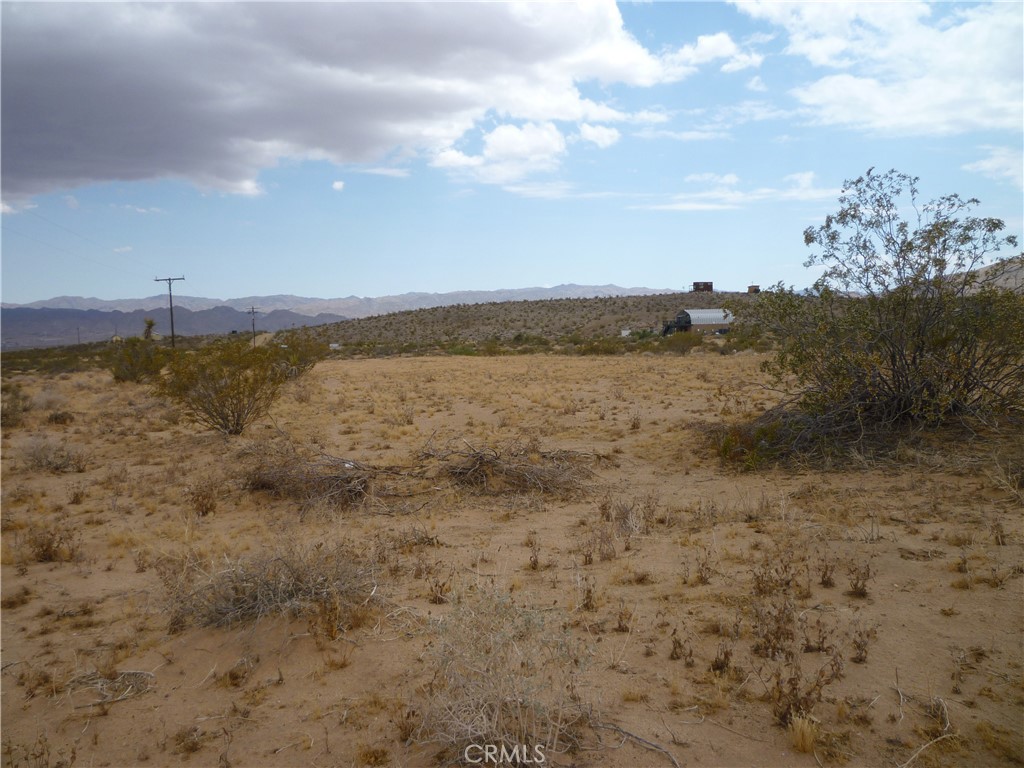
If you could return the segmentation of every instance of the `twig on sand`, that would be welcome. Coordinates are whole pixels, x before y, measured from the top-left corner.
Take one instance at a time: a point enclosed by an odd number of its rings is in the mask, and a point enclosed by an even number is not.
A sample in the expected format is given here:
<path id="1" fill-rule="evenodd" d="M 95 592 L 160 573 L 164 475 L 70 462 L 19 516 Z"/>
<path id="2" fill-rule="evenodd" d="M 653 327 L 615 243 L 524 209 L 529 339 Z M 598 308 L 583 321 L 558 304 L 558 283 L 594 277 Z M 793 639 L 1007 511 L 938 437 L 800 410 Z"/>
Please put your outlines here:
<path id="1" fill-rule="evenodd" d="M 924 744 L 915 751 L 908 760 L 898 766 L 898 768 L 908 768 L 925 749 L 943 740 L 958 735 L 954 733 L 946 733 Z"/>
<path id="2" fill-rule="evenodd" d="M 593 722 L 592 727 L 614 731 L 627 738 L 632 740 L 639 745 L 645 748 L 662 753 L 670 760 L 674 768 L 682 768 L 675 757 L 665 748 L 655 743 L 638 736 L 615 725 L 610 725 L 598 722 Z"/>

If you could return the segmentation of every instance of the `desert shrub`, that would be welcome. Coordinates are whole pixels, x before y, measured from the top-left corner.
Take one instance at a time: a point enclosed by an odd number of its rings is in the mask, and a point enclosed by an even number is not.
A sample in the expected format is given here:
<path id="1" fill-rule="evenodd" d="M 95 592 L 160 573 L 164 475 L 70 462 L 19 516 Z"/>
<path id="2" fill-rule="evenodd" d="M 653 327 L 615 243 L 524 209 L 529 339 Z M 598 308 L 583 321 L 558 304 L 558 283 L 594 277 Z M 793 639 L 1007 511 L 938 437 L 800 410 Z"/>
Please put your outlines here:
<path id="1" fill-rule="evenodd" d="M 375 574 L 349 545 L 339 543 L 328 545 L 323 543 L 309 547 L 288 543 L 268 552 L 245 558 L 219 557 L 216 562 L 210 562 L 190 551 L 177 558 L 166 557 L 156 565 L 168 595 L 171 631 L 179 631 L 190 625 L 221 627 L 253 622 L 263 617 L 279 615 L 314 619 L 322 623 L 327 616 L 334 630 L 341 631 L 364 622 L 366 613 L 377 606 Z"/>
<path id="2" fill-rule="evenodd" d="M 209 475 L 195 480 L 185 488 L 184 496 L 192 509 L 198 516 L 205 517 L 215 512 L 217 508 L 219 491 L 222 481 L 215 476 Z"/>
<path id="3" fill-rule="evenodd" d="M 136 383 L 156 378 L 160 373 L 166 361 L 166 355 L 163 349 L 150 340 L 141 338 L 130 338 L 121 343 L 112 345 L 106 356 L 107 366 L 116 382 L 132 382 Z"/>
<path id="4" fill-rule="evenodd" d="M 70 522 L 65 515 L 55 521 L 33 523 L 25 533 L 19 549 L 29 562 L 47 563 L 74 562 L 80 558 L 82 546 L 82 535 Z"/>
<path id="5" fill-rule="evenodd" d="M 74 423 L 74 414 L 65 410 L 56 410 L 49 413 L 47 417 L 47 423 L 53 425 L 68 425 Z"/>
<path id="6" fill-rule="evenodd" d="M 586 649 L 573 639 L 569 631 L 541 611 L 518 606 L 510 595 L 497 591 L 484 591 L 459 598 L 450 614 L 433 626 L 435 640 L 431 645 L 431 660 L 435 673 L 420 713 L 421 721 L 415 735 L 420 742 L 439 744 L 455 759 L 460 759 L 469 745 L 495 745 L 509 750 L 542 744 L 548 754 L 569 751 L 578 745 L 579 731 L 588 721 L 577 692 L 577 682 L 587 660 Z"/>
<path id="7" fill-rule="evenodd" d="M 989 255 L 1006 246 L 1016 247 L 1016 238 L 999 236 L 1003 221 L 970 215 L 977 202 L 950 195 L 922 205 L 918 201 L 917 179 L 894 171 L 879 175 L 871 171 L 845 185 L 838 212 L 805 232 L 805 243 L 821 249 L 805 263 L 826 268 L 810 290 L 799 293 L 779 285 L 737 309 L 744 324 L 759 327 L 777 339 L 777 354 L 765 366 L 777 385 L 791 394 L 790 402 L 763 416 L 760 424 L 777 423 L 779 443 L 788 449 L 820 448 L 821 442 L 841 443 L 891 437 L 904 430 L 1007 415 L 1021 416 L 1024 398 L 1024 293 L 999 286 L 999 276 L 1020 259 L 1005 259 L 979 273 Z M 918 212 L 913 222 L 901 218 L 906 209 Z"/>
<path id="8" fill-rule="evenodd" d="M 87 461 L 85 454 L 82 450 L 69 446 L 65 443 L 58 443 L 43 439 L 34 439 L 25 448 L 23 456 L 28 467 L 32 469 L 45 470 L 57 473 L 70 472 L 85 472 Z"/>
<path id="9" fill-rule="evenodd" d="M 723 355 L 730 355 L 740 351 L 749 350 L 757 352 L 766 352 L 772 349 L 772 342 L 764 333 L 761 328 L 749 325 L 733 326 L 725 337 L 724 341 L 716 350 Z M 735 313 L 734 306 L 742 306 L 741 302 L 730 302 L 729 304 Z"/>
<path id="10" fill-rule="evenodd" d="M 273 354 L 277 356 L 280 365 L 288 378 L 293 379 L 302 376 L 314 367 L 316 363 L 325 358 L 329 350 L 328 345 L 317 338 L 313 329 L 304 329 L 282 332 L 275 335 L 274 340 L 276 347 L 272 347 Z"/>
<path id="11" fill-rule="evenodd" d="M 7 428 L 20 426 L 23 422 L 25 414 L 31 407 L 31 401 L 24 393 L 19 384 L 12 382 L 4 382 L 0 388 L 0 426 Z"/>
<path id="12" fill-rule="evenodd" d="M 250 424 L 267 413 L 280 394 L 289 374 L 283 365 L 277 351 L 272 348 L 252 348 L 244 341 L 231 340 L 214 343 L 195 352 L 180 354 L 170 360 L 165 374 L 157 383 L 155 391 L 179 405 L 187 416 L 195 422 L 230 435 L 240 434 Z"/>
<path id="13" fill-rule="evenodd" d="M 659 347 L 662 351 L 680 354 L 686 354 L 695 348 L 702 345 L 704 338 L 702 334 L 690 331 L 691 332 L 677 332 L 663 338 L 660 343 Z"/>

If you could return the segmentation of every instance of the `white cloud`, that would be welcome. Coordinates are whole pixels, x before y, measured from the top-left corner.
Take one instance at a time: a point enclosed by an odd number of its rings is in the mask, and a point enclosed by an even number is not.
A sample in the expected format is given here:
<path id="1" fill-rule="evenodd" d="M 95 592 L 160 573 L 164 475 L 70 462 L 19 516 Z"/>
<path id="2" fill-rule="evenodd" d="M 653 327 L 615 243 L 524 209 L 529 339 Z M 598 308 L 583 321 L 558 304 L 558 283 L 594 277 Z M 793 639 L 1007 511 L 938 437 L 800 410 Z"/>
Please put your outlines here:
<path id="1" fill-rule="evenodd" d="M 542 199 L 562 199 L 575 196 L 575 186 L 567 182 L 555 181 L 546 183 L 540 182 L 504 185 L 504 190 L 524 197 Z"/>
<path id="2" fill-rule="evenodd" d="M 734 174 L 726 174 L 722 175 L 708 172 L 688 175 L 684 178 L 684 182 L 699 183 L 713 183 L 731 186 L 739 183 L 739 177 Z"/>
<path id="3" fill-rule="evenodd" d="M 763 63 L 764 57 L 763 55 L 751 53 L 738 53 L 733 56 L 721 67 L 721 71 L 728 73 L 740 71 L 746 69 L 759 67 Z"/>
<path id="4" fill-rule="evenodd" d="M 37 205 L 19 197 L 14 204 L 10 204 L 5 201 L 0 201 L 0 213 L 7 214 L 16 214 L 20 212 L 37 208 Z"/>
<path id="5" fill-rule="evenodd" d="M 360 172 L 366 174 L 376 175 L 394 178 L 406 178 L 410 176 L 410 170 L 403 168 L 375 167 L 361 170 Z"/>
<path id="6" fill-rule="evenodd" d="M 737 187 L 739 179 L 733 174 L 717 175 L 712 173 L 696 174 L 686 177 L 685 181 L 704 182 L 716 185 L 702 192 L 678 194 L 666 203 L 638 206 L 633 207 L 652 210 L 675 211 L 695 211 L 739 209 L 753 204 L 767 202 L 813 202 L 837 199 L 842 190 L 838 188 L 824 188 L 815 186 L 815 173 L 808 171 L 788 175 L 783 178 L 785 185 L 778 187 L 762 187 L 746 190 Z"/>
<path id="7" fill-rule="evenodd" d="M 987 177 L 1000 181 L 1007 181 L 1020 188 L 1024 188 L 1024 155 L 1019 148 L 1015 148 L 995 146 L 984 146 L 979 148 L 987 152 L 988 156 L 982 159 L 962 166 L 964 170 L 979 173 Z"/>
<path id="8" fill-rule="evenodd" d="M 697 71 L 700 66 L 717 60 L 726 59 L 725 63 L 720 67 L 723 72 L 733 72 L 760 66 L 763 60 L 762 55 L 742 51 L 727 33 L 721 32 L 711 35 L 699 36 L 696 45 L 685 45 L 673 52 L 666 54 L 664 58 L 669 71 L 676 79 L 684 77 Z"/>
<path id="9" fill-rule="evenodd" d="M 739 10 L 783 27 L 788 35 L 787 53 L 806 58 L 812 65 L 838 71 L 794 88 L 792 94 L 812 112 L 814 123 L 845 126 L 888 135 L 944 135 L 976 130 L 1009 130 L 1019 134 L 1024 87 L 1021 68 L 1024 15 L 1020 3 L 989 3 L 966 7 L 918 2 L 860 3 L 780 3 L 756 0 L 736 3 Z"/>
<path id="10" fill-rule="evenodd" d="M 342 191 L 345 186 L 345 182 L 340 180 L 332 182 L 331 186 L 332 190 L 337 191 Z"/>
<path id="11" fill-rule="evenodd" d="M 647 129 L 642 129 L 635 134 L 638 138 L 649 139 L 670 139 L 684 142 L 718 140 L 730 137 L 728 131 L 705 129 L 678 131 Z"/>
<path id="12" fill-rule="evenodd" d="M 475 180 L 485 183 L 506 184 L 517 181 L 533 173 L 553 171 L 557 168 L 566 149 L 566 139 L 552 122 L 542 124 L 528 123 L 521 127 L 510 124 L 500 125 L 483 137 L 483 149 L 481 155 L 467 155 L 456 149 L 446 149 L 439 152 L 432 162 L 433 166 L 469 172 Z"/>
<path id="13" fill-rule="evenodd" d="M 71 195 L 67 195 L 63 197 L 67 207 L 73 210 L 77 210 L 79 207 L 79 202 L 75 196 Z"/>
<path id="14" fill-rule="evenodd" d="M 113 253 L 121 254 L 128 253 L 133 251 L 133 246 L 123 246 L 112 249 Z"/>
<path id="15" fill-rule="evenodd" d="M 621 135 L 617 129 L 605 126 L 593 126 L 586 123 L 580 124 L 580 135 L 582 139 L 593 143 L 602 148 L 610 147 L 620 139 Z"/>
<path id="16" fill-rule="evenodd" d="M 767 92 L 767 87 L 760 76 L 756 75 L 746 82 L 746 89 L 757 92 Z"/>

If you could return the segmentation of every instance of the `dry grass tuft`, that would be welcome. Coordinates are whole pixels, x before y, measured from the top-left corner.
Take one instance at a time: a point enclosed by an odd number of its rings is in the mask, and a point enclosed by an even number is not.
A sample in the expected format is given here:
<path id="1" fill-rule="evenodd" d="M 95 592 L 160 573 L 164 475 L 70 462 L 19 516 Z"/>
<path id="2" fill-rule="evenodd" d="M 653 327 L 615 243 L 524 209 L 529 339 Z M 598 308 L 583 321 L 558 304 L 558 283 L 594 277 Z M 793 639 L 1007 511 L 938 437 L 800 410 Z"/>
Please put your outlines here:
<path id="1" fill-rule="evenodd" d="M 793 746 L 796 751 L 802 753 L 811 753 L 814 747 L 816 736 L 816 727 L 813 721 L 809 718 L 801 716 L 795 716 L 790 721 L 788 728 Z"/>

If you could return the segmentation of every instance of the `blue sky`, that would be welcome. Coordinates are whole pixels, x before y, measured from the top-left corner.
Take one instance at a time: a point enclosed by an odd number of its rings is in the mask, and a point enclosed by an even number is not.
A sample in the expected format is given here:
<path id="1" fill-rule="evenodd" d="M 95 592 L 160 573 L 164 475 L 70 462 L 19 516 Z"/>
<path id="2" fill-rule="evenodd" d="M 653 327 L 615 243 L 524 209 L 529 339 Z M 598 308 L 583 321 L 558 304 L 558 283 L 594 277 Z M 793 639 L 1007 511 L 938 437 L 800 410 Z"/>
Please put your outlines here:
<path id="1" fill-rule="evenodd" d="M 808 285 L 802 232 L 835 210 L 841 184 L 873 167 L 916 174 L 925 200 L 952 192 L 982 200 L 978 214 L 1005 219 L 1008 234 L 1022 234 L 1023 6 L 1019 3 L 888 3 L 391 3 L 2 3 L 2 299 L 18 304 L 65 294 L 128 299 L 162 292 L 154 277 L 185 276 L 175 293 L 222 298 L 285 293 L 326 298 L 580 283 L 684 289 L 697 279 L 735 290 L 752 283 Z"/>

